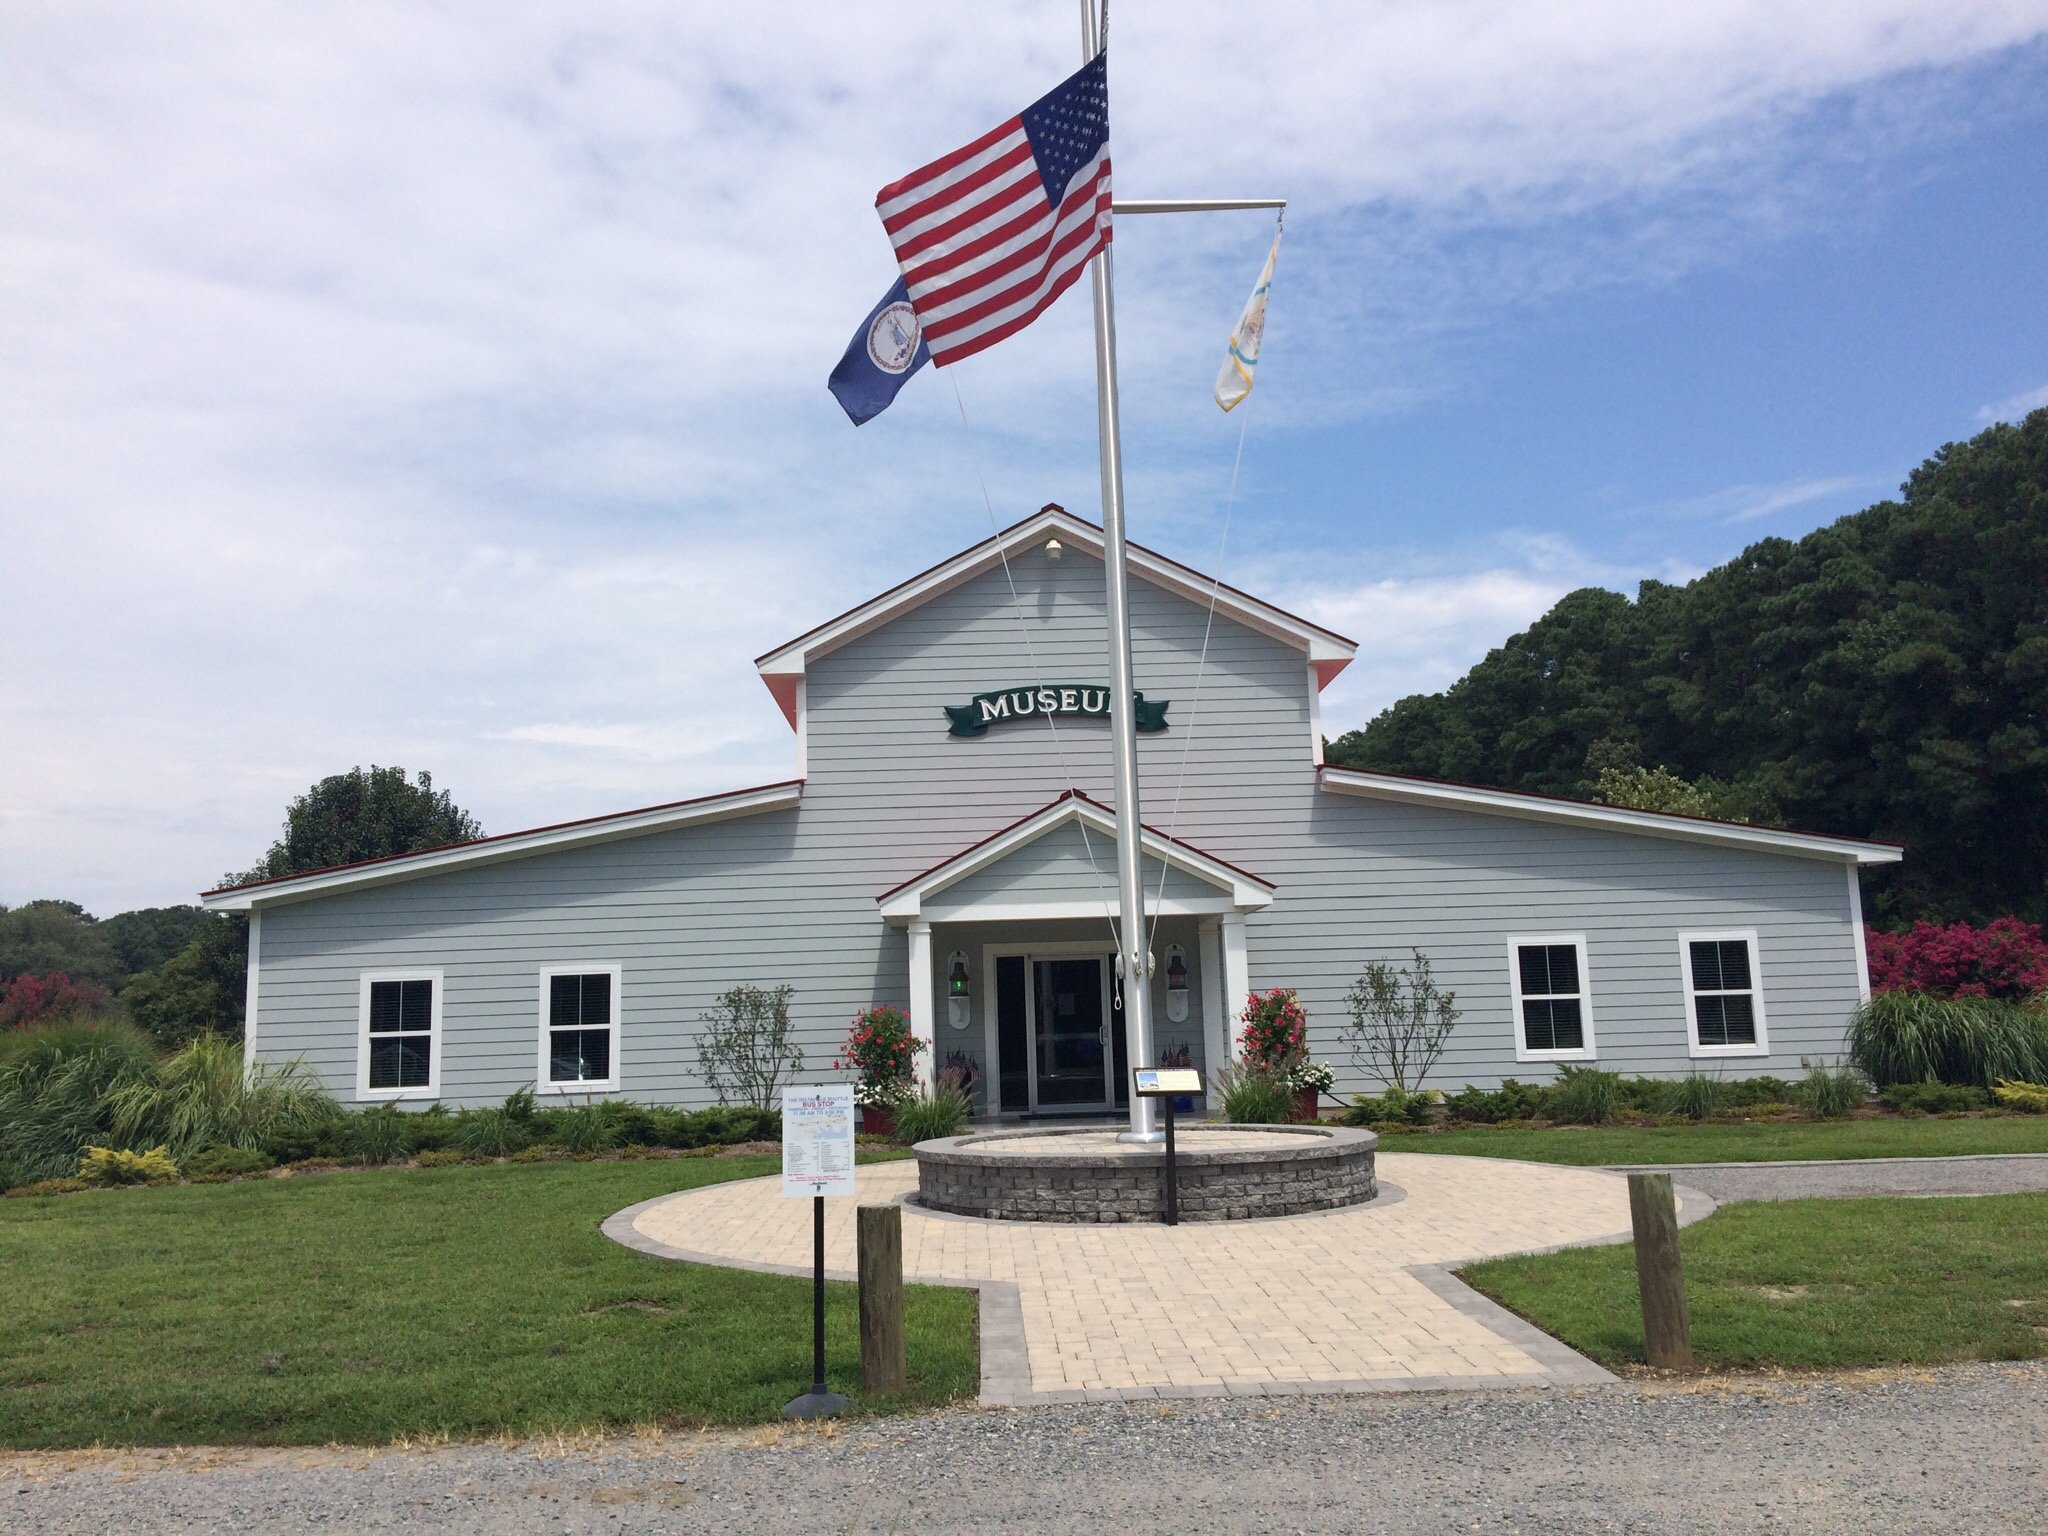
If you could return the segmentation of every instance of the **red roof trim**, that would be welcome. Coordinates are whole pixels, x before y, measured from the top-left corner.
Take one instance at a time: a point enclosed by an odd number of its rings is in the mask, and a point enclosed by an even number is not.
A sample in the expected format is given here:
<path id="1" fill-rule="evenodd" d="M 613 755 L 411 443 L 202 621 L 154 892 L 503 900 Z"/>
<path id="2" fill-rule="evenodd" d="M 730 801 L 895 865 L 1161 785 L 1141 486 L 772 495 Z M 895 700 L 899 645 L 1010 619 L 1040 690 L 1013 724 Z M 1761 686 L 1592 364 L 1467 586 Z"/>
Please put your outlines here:
<path id="1" fill-rule="evenodd" d="M 1769 833 L 1776 832 L 1903 852 L 1903 845 L 1844 834 L 1825 833 L 1794 827 L 1731 821 L 1688 813 L 1652 810 L 1537 792 L 1513 790 L 1502 787 L 1370 769 L 1347 768 L 1341 765 L 1324 764 L 1317 767 L 1318 776 L 1330 772 L 1366 774 L 1391 780 L 1510 796 L 1515 798 L 1606 811 L 1651 815 L 1713 827 L 1724 827 L 1740 831 Z"/>
<path id="2" fill-rule="evenodd" d="M 937 863 L 882 892 L 876 898 L 878 903 L 920 882 L 1051 811 L 1068 800 L 1081 801 L 1113 816 L 1113 808 L 1080 790 L 1069 788 L 1042 807 L 1016 819 Z M 1143 832 L 1196 855 L 1208 862 L 1228 870 L 1269 890 L 1275 889 L 1273 882 L 1218 857 L 1186 841 L 1162 832 L 1141 822 Z"/>
<path id="3" fill-rule="evenodd" d="M 957 552 L 871 598 L 857 604 L 755 658 L 757 667 L 770 657 L 800 645 L 864 609 L 883 603 L 938 571 L 1005 539 L 1008 535 L 1049 512 L 1056 512 L 1102 534 L 1101 525 L 1068 511 L 1058 503 L 1046 503 L 1039 512 L 1019 520 L 986 539 Z M 1188 566 L 1143 545 L 1127 540 L 1127 546 L 1176 569 L 1198 584 L 1210 585 L 1355 649 L 1358 642 Z"/>
<path id="4" fill-rule="evenodd" d="M 775 789 L 802 786 L 804 779 L 791 779 L 631 810 L 568 821 L 456 843 L 344 863 L 236 885 L 226 885 L 202 892 L 202 896 L 224 895 L 233 892 L 248 891 L 299 880 L 426 857 L 430 855 L 472 848 L 581 827 L 592 827 L 651 814 L 734 799 Z"/>

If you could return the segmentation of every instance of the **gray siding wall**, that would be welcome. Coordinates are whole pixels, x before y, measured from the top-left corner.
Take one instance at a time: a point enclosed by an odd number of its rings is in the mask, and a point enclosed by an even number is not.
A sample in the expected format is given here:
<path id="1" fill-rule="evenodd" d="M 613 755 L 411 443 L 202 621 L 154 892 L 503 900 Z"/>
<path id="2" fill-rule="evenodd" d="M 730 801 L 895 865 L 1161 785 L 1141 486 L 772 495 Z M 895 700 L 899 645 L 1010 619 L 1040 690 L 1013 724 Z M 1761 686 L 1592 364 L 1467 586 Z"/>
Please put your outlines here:
<path id="1" fill-rule="evenodd" d="M 974 903 L 999 901 L 1024 903 L 1081 900 L 1105 903 L 1105 911 L 1114 911 L 1117 899 L 1115 838 L 1072 822 L 1052 830 L 988 866 L 950 884 L 922 903 L 927 919 L 936 920 L 965 914 Z M 1175 899 L 1206 899 L 1228 894 L 1183 870 L 1148 856 L 1143 862 L 1147 896 Z"/>
<path id="2" fill-rule="evenodd" d="M 812 1071 L 826 1068 L 854 1010 L 870 1002 L 908 1003 L 907 940 L 879 919 L 874 897 L 1046 804 L 1070 785 L 1111 801 L 1107 724 L 1083 720 L 999 725 L 980 738 L 949 737 L 941 706 L 1030 681 L 1096 683 L 1107 677 L 1101 564 L 1073 551 L 1056 564 L 1034 550 L 1010 562 L 1021 602 L 998 569 L 813 662 L 807 681 L 808 772 L 801 808 L 472 869 L 268 910 L 263 917 L 257 1053 L 265 1061 L 301 1056 L 340 1094 L 355 1091 L 358 978 L 363 970 L 432 965 L 446 971 L 441 1098 L 459 1104 L 495 1101 L 535 1079 L 540 967 L 576 961 L 622 964 L 622 1092 L 649 1101 L 705 1102 L 693 1048 L 701 1014 L 728 985 L 786 983 Z M 1307 665 L 1301 652 L 1219 616 L 1201 666 L 1206 609 L 1136 580 L 1131 593 L 1136 680 L 1148 697 L 1171 700 L 1168 732 L 1140 739 L 1145 820 L 1276 883 L 1274 904 L 1249 920 L 1251 984 L 1297 986 L 1311 1013 L 1314 1044 L 1357 1087 L 1337 1035 L 1344 990 L 1364 960 L 1426 948 L 1466 1017 L 1434 1084 L 1549 1077 L 1551 1068 L 1513 1062 L 1506 941 L 1509 934 L 1585 933 L 1601 1065 L 1675 1075 L 1689 1068 L 1677 935 L 1682 928 L 1758 929 L 1772 1056 L 1719 1062 L 1729 1074 L 1796 1070 L 1801 1054 L 1836 1055 L 1857 988 L 1846 881 L 1841 865 L 1475 815 L 1414 809 L 1317 791 L 1312 763 Z M 1076 833 L 974 878 L 980 895 L 1075 878 Z M 954 944 L 934 931 L 935 964 Z M 1193 924 L 1181 941 L 1198 964 Z"/>

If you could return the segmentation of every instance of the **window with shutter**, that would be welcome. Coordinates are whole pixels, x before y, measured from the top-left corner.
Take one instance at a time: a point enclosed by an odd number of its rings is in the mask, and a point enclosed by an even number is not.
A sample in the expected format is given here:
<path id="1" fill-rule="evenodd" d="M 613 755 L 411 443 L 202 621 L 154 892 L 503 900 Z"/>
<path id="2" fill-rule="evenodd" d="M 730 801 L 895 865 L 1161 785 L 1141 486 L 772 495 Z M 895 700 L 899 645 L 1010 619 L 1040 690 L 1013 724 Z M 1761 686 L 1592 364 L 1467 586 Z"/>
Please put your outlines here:
<path id="1" fill-rule="evenodd" d="M 1511 985 L 1515 1021 L 1517 1060 L 1589 1059 L 1594 1055 L 1584 937 L 1579 935 L 1521 937 L 1510 941 Z"/>

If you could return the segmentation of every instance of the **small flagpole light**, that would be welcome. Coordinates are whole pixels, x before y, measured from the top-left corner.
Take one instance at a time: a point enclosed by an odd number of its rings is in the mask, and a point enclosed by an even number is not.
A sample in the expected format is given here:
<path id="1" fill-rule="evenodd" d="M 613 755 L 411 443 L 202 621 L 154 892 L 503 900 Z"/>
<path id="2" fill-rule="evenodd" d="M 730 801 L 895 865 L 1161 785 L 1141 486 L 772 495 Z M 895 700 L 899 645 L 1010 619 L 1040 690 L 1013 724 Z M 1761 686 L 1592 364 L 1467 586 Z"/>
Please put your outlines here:
<path id="1" fill-rule="evenodd" d="M 963 951 L 956 950 L 949 956 L 947 989 L 949 1022 L 954 1029 L 966 1029 L 969 1023 L 971 984 L 967 956 Z"/>
<path id="2" fill-rule="evenodd" d="M 1057 539 L 1049 539 L 1043 550 L 1050 561 L 1057 563 L 1061 560 L 1063 553 L 1063 547 Z"/>

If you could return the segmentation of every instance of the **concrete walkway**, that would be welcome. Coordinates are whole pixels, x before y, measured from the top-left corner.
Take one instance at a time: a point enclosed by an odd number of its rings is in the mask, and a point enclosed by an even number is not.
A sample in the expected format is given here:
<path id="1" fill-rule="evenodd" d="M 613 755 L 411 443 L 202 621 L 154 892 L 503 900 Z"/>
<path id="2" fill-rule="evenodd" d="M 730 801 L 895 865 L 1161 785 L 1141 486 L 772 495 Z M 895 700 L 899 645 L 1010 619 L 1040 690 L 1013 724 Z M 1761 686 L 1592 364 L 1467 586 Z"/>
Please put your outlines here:
<path id="1" fill-rule="evenodd" d="M 1676 1182 L 1702 1191 L 1721 1202 L 1886 1196 L 1958 1196 L 2048 1191 L 2048 1154 L 2024 1153 L 1925 1157 L 1674 1165 L 1660 1165 L 1650 1171 L 1669 1171 Z"/>
<path id="2" fill-rule="evenodd" d="M 1307 1216 L 1179 1226 L 1074 1226 L 984 1221 L 904 1207 L 905 1273 L 911 1280 L 976 1286 L 981 1291 L 983 1402 L 1006 1403 L 1573 1384 L 1609 1380 L 1607 1372 L 1463 1286 L 1447 1269 L 1487 1257 L 1623 1239 L 1629 1225 L 1625 1182 L 1611 1171 L 1424 1154 L 1383 1154 L 1378 1164 L 1384 1194 L 1367 1205 Z M 648 1201 L 610 1218 L 604 1231 L 620 1242 L 663 1257 L 798 1274 L 810 1272 L 810 1202 L 782 1199 L 776 1179 L 717 1184 Z M 855 1200 L 828 1201 L 827 1266 L 836 1277 L 853 1278 Z M 899 1201 L 916 1188 L 913 1162 L 863 1166 L 860 1202 Z M 1710 1197 L 1681 1190 L 1681 1221 L 1698 1220 L 1714 1207 Z"/>

